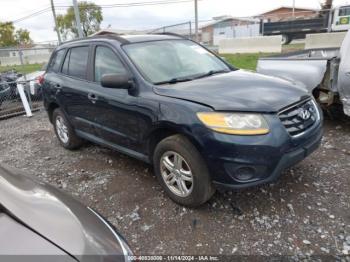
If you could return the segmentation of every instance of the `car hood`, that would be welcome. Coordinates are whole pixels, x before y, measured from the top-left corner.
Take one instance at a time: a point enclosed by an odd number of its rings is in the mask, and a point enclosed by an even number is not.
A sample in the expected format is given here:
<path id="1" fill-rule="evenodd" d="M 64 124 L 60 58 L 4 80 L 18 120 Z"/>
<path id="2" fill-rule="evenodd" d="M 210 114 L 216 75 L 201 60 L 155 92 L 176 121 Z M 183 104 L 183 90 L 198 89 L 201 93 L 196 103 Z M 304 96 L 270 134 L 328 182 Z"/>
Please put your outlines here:
<path id="1" fill-rule="evenodd" d="M 46 239 L 65 252 L 75 257 L 80 261 L 87 261 L 95 256 L 116 256 L 120 259 L 123 254 L 123 247 L 119 245 L 115 235 L 106 224 L 89 209 L 73 198 L 45 183 L 37 181 L 36 178 L 30 176 L 20 171 L 1 164 L 0 167 L 0 205 L 5 208 L 6 212 L 26 226 Z M 107 261 L 103 259 L 99 261 Z"/>
<path id="2" fill-rule="evenodd" d="M 255 112 L 276 112 L 285 107 L 306 98 L 308 94 L 306 89 L 297 85 L 292 82 L 278 78 L 242 70 L 237 70 L 229 73 L 220 74 L 187 82 L 158 86 L 154 87 L 154 92 L 160 95 L 187 100 L 209 106 L 215 110 L 219 110 Z"/>
<path id="3" fill-rule="evenodd" d="M 35 256 L 37 261 L 46 261 L 50 255 L 50 261 L 72 262 L 76 262 L 76 260 L 47 240 L 26 227 L 19 222 L 15 219 L 0 211 L 0 235 L 5 237 L 0 237 L 0 257 L 5 256 L 11 256 L 10 261 L 16 261 L 21 262 L 28 261 L 32 261 L 35 259 L 28 259 L 28 255 L 30 257 Z M 42 259 L 38 259 L 39 255 L 41 257 L 46 257 L 46 260 Z M 55 257 L 60 259 L 51 259 Z"/>

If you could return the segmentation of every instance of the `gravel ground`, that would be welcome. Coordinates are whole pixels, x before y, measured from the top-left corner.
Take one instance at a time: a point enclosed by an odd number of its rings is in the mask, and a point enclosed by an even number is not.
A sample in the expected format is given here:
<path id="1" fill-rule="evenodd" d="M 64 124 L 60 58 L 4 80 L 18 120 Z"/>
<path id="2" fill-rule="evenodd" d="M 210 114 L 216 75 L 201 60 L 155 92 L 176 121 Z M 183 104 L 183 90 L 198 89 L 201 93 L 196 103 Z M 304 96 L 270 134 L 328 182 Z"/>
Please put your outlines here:
<path id="1" fill-rule="evenodd" d="M 136 254 L 164 254 L 253 255 L 286 255 L 299 258 L 304 258 L 311 255 L 345 255 L 350 253 L 350 125 L 343 122 L 327 120 L 325 124 L 325 135 L 320 149 L 295 167 L 285 172 L 281 179 L 276 183 L 236 192 L 216 193 L 209 202 L 198 209 L 190 209 L 181 207 L 169 200 L 159 186 L 148 165 L 108 149 L 89 144 L 77 151 L 68 151 L 60 147 L 45 113 L 40 111 L 33 118 L 17 117 L 0 122 L 0 161 L 22 169 L 28 170 L 43 180 L 75 196 L 84 203 L 96 209 L 113 223 L 129 242 Z"/>

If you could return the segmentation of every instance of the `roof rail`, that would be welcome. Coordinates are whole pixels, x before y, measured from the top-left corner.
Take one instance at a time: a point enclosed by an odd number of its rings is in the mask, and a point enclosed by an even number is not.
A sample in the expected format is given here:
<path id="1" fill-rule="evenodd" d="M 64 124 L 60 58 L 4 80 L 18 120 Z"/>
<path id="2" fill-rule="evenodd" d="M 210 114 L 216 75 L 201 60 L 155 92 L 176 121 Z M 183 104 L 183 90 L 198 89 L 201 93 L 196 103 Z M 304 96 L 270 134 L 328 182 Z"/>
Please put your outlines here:
<path id="1" fill-rule="evenodd" d="M 115 33 L 112 32 L 108 33 L 104 33 L 99 35 L 95 35 L 87 38 L 92 39 L 107 38 L 114 39 L 122 43 L 128 43 L 130 42 L 126 39 L 122 37 L 122 35 Z"/>
<path id="2" fill-rule="evenodd" d="M 67 44 L 76 42 L 81 41 L 92 39 L 98 39 L 105 38 L 114 39 L 118 41 L 123 44 L 128 43 L 129 43 L 129 41 L 121 36 L 115 33 L 105 33 L 107 34 L 95 35 L 82 38 L 75 39 L 63 42 L 59 45 L 59 46 Z"/>
<path id="3" fill-rule="evenodd" d="M 160 35 L 165 35 L 174 36 L 185 39 L 191 39 L 188 37 L 186 37 L 182 35 L 170 32 L 165 32 L 161 33 L 149 33 L 147 34 Z"/>

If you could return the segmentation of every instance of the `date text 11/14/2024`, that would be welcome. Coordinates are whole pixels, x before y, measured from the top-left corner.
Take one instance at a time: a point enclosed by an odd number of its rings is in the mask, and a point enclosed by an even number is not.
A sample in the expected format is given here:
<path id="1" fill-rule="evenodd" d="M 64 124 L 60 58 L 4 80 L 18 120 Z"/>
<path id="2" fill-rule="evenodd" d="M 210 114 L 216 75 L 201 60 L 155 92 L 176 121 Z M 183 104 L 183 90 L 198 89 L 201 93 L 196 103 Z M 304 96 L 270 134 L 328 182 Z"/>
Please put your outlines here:
<path id="1" fill-rule="evenodd" d="M 203 255 L 197 256 L 178 256 L 174 255 L 164 256 L 156 256 L 158 255 L 152 256 L 144 256 L 140 255 L 142 256 L 130 256 L 129 255 L 128 260 L 133 261 L 217 261 L 220 259 L 216 256 Z"/>

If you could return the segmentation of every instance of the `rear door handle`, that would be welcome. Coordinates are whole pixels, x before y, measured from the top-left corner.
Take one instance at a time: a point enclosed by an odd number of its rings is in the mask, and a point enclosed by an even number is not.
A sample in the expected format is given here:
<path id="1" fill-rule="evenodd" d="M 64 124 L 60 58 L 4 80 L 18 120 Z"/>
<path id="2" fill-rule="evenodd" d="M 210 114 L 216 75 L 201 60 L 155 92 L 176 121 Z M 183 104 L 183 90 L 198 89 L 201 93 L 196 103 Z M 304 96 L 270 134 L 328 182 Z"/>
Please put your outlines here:
<path id="1" fill-rule="evenodd" d="M 93 93 L 89 93 L 88 95 L 88 99 L 94 103 L 98 100 L 98 99 L 97 95 Z"/>
<path id="2" fill-rule="evenodd" d="M 53 83 L 53 86 L 56 91 L 56 94 L 59 94 L 60 93 L 62 88 L 60 84 L 56 83 Z"/>

